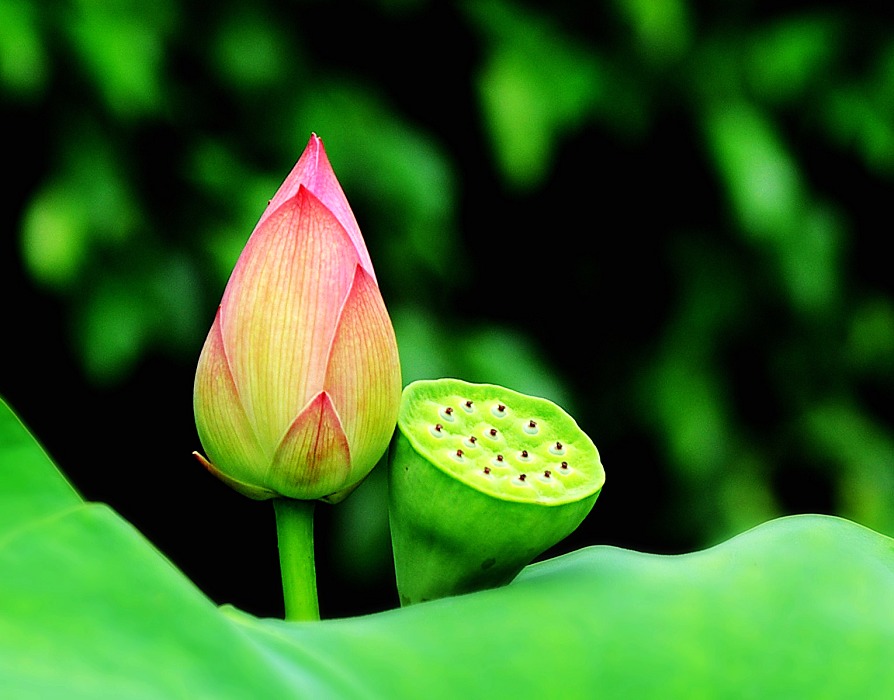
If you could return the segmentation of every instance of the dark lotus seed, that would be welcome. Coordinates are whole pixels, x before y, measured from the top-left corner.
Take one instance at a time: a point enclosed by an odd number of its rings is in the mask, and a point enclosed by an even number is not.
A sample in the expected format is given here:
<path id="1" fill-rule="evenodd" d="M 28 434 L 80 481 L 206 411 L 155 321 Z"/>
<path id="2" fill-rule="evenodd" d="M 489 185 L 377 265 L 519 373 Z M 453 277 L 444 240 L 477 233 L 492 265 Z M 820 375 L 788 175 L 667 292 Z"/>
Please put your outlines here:
<path id="1" fill-rule="evenodd" d="M 497 434 L 497 430 L 493 428 L 491 428 L 489 432 L 489 433 L 491 437 L 495 437 Z"/>
<path id="2" fill-rule="evenodd" d="M 537 426 L 536 422 L 534 420 L 530 420 L 529 425 L 530 428 L 536 428 Z"/>
<path id="3" fill-rule="evenodd" d="M 526 478 L 526 474 L 523 473 L 519 475 L 519 480 L 523 482 L 524 482 Z"/>
<path id="4" fill-rule="evenodd" d="M 549 478 L 551 477 L 551 473 L 549 470 L 545 470 L 544 472 L 544 476 L 545 478 Z"/>
<path id="5" fill-rule="evenodd" d="M 561 464 L 561 468 L 563 469 L 567 469 L 568 467 L 568 463 L 565 461 L 564 460 Z"/>
<path id="6" fill-rule="evenodd" d="M 561 442 L 558 441 L 557 440 L 555 449 L 558 451 L 560 451 L 564 448 L 563 447 Z"/>
<path id="7" fill-rule="evenodd" d="M 498 409 L 497 407 L 498 412 L 504 412 L 506 408 L 506 406 L 501 404 L 498 404 Z"/>
<path id="8" fill-rule="evenodd" d="M 485 474 L 490 474 L 491 470 L 490 471 L 490 467 L 485 466 L 483 471 L 484 471 Z"/>
<path id="9" fill-rule="evenodd" d="M 456 456 L 460 458 L 463 456 L 463 451 L 460 449 L 459 448 L 456 452 Z"/>
<path id="10" fill-rule="evenodd" d="M 473 404 L 474 403 L 470 400 L 465 401 L 465 405 L 467 408 L 471 408 Z"/>
<path id="11" fill-rule="evenodd" d="M 444 427 L 440 424 L 436 424 L 435 429 L 437 432 L 441 432 L 443 428 Z"/>
<path id="12" fill-rule="evenodd" d="M 477 439 L 475 436 L 470 436 L 469 438 L 469 442 L 473 444 L 476 443 Z"/>
<path id="13" fill-rule="evenodd" d="M 496 458 L 498 462 L 502 462 L 504 459 L 503 455 L 502 454 L 498 454 Z"/>
<path id="14" fill-rule="evenodd" d="M 521 454 L 521 456 L 523 459 L 527 459 L 529 455 L 527 450 L 523 450 Z"/>
<path id="15" fill-rule="evenodd" d="M 444 410 L 445 414 L 450 415 L 453 413 L 453 408 L 451 407 L 446 407 Z"/>

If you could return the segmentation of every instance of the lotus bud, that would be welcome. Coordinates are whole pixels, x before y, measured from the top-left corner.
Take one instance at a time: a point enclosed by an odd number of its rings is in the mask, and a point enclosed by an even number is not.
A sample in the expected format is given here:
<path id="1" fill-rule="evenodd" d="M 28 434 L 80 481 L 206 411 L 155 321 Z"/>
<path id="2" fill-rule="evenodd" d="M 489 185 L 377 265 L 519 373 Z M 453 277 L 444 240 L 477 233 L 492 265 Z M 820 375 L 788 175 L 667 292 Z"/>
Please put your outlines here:
<path id="1" fill-rule="evenodd" d="M 276 498 L 339 501 L 363 480 L 386 450 L 395 425 L 400 398 L 401 380 L 396 339 L 361 232 L 319 139 L 312 135 L 305 151 L 260 218 L 234 268 L 199 359 L 194 388 L 194 408 L 198 434 L 208 457 L 196 456 L 212 472 L 241 493 L 256 499 Z"/>
<path id="2" fill-rule="evenodd" d="M 389 510 L 397 585 L 402 605 L 508 584 L 532 559 L 576 529 L 593 507 L 605 479 L 597 448 L 569 414 L 547 399 L 527 396 L 502 387 L 450 379 L 411 382 L 403 392 L 398 422 L 389 457 Z"/>

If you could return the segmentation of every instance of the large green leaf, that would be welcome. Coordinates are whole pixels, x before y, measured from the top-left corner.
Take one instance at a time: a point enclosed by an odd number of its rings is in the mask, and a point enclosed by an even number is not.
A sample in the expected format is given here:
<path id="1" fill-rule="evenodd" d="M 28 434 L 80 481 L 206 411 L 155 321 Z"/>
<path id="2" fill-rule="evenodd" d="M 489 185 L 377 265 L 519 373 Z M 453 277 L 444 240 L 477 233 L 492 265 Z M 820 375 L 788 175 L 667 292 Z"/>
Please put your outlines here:
<path id="1" fill-rule="evenodd" d="M 423 687 L 425 696 L 478 697 L 486 692 L 496 697 L 596 697 L 599 693 L 626 698 L 823 698 L 894 698 L 894 542 L 845 520 L 816 516 L 799 516 L 772 521 L 711 550 L 683 556 L 655 556 L 609 547 L 594 547 L 530 567 L 509 587 L 313 627 L 242 617 L 242 622 L 262 641 L 276 635 L 285 655 L 294 658 L 311 645 L 319 655 L 344 660 L 345 674 L 364 680 L 369 697 L 417 697 Z"/>
<path id="2" fill-rule="evenodd" d="M 4 404 L 0 404 L 0 696 L 34 698 L 481 697 L 485 695 L 531 697 L 807 697 L 894 697 L 894 541 L 847 521 L 823 516 L 799 516 L 773 521 L 709 550 L 682 556 L 655 556 L 608 547 L 593 547 L 527 568 L 511 586 L 363 617 L 317 623 L 294 623 L 258 619 L 231 608 L 218 609 L 137 532 L 106 506 L 83 503 Z"/>
<path id="3" fill-rule="evenodd" d="M 219 610 L 137 532 L 106 505 L 83 503 L 11 412 L 0 401 L 0 696 L 13 698 L 182 697 L 285 697 L 294 690 L 271 665 L 266 656 L 219 614 Z M 306 677 L 310 688 L 316 677 L 308 670 Z"/>
<path id="4" fill-rule="evenodd" d="M 0 398 L 0 542 L 4 542 L 15 529 L 28 526 L 42 518 L 51 516 L 81 503 L 80 497 L 56 469 L 50 459 Z"/>

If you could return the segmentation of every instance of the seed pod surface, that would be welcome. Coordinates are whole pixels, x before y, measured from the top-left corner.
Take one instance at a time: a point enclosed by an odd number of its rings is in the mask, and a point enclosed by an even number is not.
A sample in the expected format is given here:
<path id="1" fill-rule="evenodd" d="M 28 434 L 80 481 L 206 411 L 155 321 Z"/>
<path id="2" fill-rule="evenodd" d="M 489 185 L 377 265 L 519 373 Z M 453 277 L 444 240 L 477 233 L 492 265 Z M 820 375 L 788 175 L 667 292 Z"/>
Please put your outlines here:
<path id="1" fill-rule="evenodd" d="M 550 401 L 492 385 L 470 384 L 453 378 L 413 382 L 403 392 L 397 428 L 389 456 L 390 489 L 389 506 L 398 587 L 402 605 L 502 585 L 512 580 L 534 557 L 572 532 L 590 511 L 604 483 L 604 473 L 596 447 L 571 416 Z"/>

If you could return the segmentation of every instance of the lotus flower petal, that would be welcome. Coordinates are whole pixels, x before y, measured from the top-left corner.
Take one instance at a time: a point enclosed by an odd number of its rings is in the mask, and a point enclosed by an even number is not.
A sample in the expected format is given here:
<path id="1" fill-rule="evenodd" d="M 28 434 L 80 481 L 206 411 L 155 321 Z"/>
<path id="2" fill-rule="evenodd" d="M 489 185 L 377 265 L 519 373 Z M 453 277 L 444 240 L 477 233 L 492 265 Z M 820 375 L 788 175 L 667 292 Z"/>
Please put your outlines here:
<path id="1" fill-rule="evenodd" d="M 301 157 L 269 203 L 259 222 L 259 225 L 286 201 L 293 197 L 301 186 L 306 187 L 335 215 L 352 241 L 357 251 L 362 266 L 376 280 L 372 263 L 356 220 L 345 195 L 337 179 L 329 161 L 321 139 L 313 133 Z"/>
<path id="2" fill-rule="evenodd" d="M 221 333 L 220 320 L 220 311 L 218 311 L 199 359 L 196 377 L 196 391 L 203 396 L 204 400 L 195 404 L 196 421 L 202 443 L 207 446 L 209 461 L 225 470 L 231 478 L 239 481 L 252 479 L 254 465 L 268 461 L 271 456 L 265 454 L 245 411 L 231 373 Z"/>
<path id="3" fill-rule="evenodd" d="M 351 456 L 348 442 L 330 396 L 325 392 L 321 392 L 302 410 L 290 427 L 275 454 L 267 481 L 275 487 L 279 493 L 293 498 L 314 499 L 323 497 L 341 488 L 351 470 Z"/>
<path id="4" fill-rule="evenodd" d="M 401 394 L 398 349 L 389 317 L 375 281 L 358 264 L 352 286 L 345 303 L 332 346 L 325 385 L 340 413 L 354 417 L 345 427 L 353 458 L 359 464 L 375 463 L 386 449 L 391 436 L 391 427 L 396 421 Z"/>
<path id="5" fill-rule="evenodd" d="M 316 197 L 302 186 L 297 194 L 281 206 L 255 230 L 235 268 L 221 305 L 221 328 L 236 385 L 263 445 L 277 445 L 299 411 L 323 386 L 328 360 L 327 352 L 358 261 L 355 248 L 338 220 Z"/>
<path id="6" fill-rule="evenodd" d="M 227 473 L 219 469 L 198 452 L 193 452 L 193 454 L 200 463 L 210 472 L 236 491 L 255 500 L 263 500 L 278 497 L 279 494 L 266 488 L 242 481 L 231 476 Z"/>

